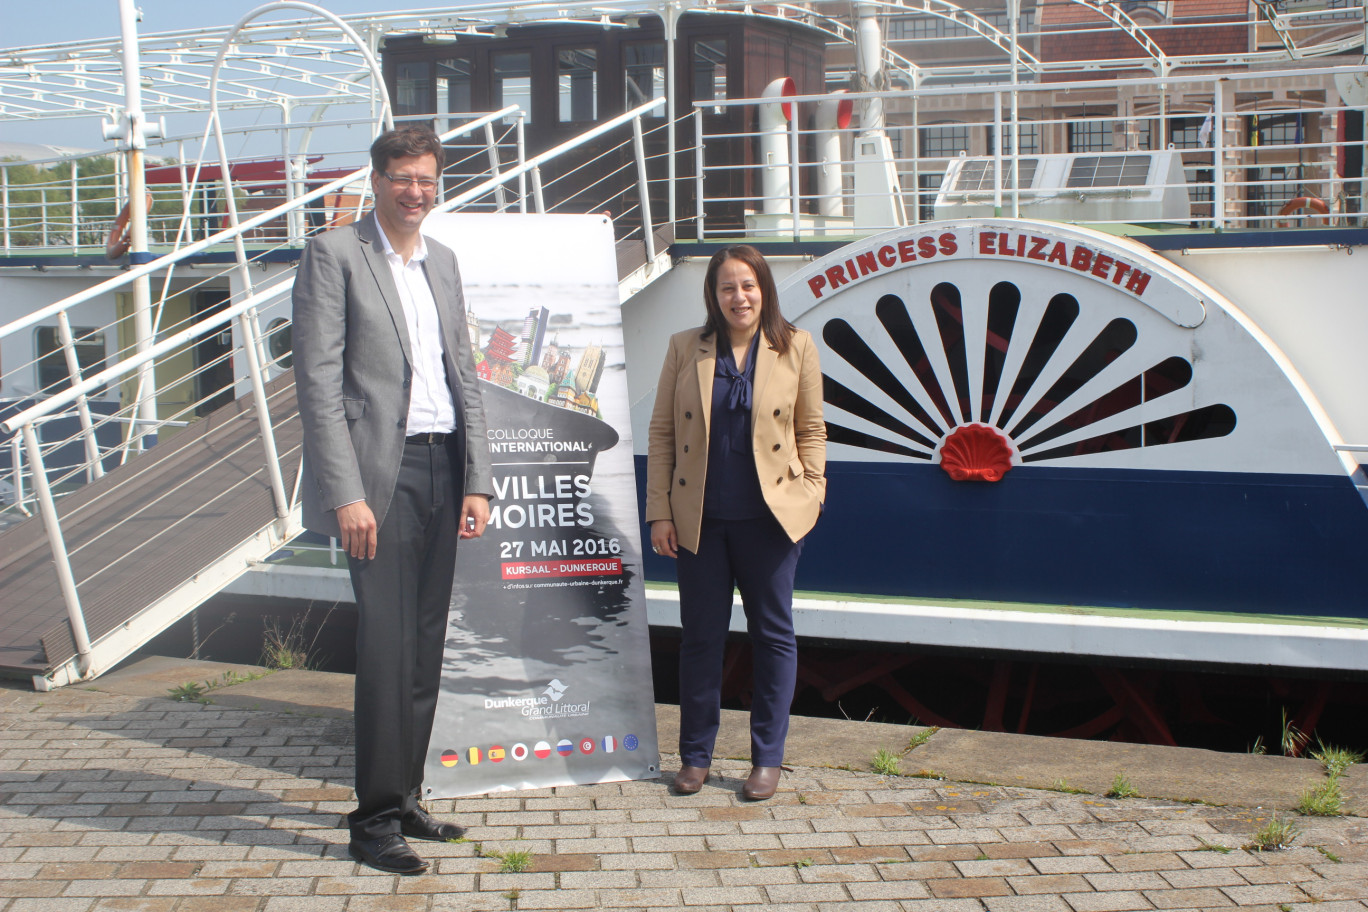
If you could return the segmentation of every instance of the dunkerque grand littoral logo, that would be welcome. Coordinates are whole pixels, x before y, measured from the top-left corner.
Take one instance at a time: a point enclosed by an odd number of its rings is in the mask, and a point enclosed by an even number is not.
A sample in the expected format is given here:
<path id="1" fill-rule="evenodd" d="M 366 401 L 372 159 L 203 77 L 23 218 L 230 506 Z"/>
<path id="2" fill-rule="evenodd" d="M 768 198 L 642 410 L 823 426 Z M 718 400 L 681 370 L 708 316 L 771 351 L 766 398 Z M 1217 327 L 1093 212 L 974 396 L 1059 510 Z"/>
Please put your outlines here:
<path id="1" fill-rule="evenodd" d="M 543 692 L 547 696 L 554 702 L 558 702 L 564 695 L 568 687 L 557 679 L 553 679 Z"/>

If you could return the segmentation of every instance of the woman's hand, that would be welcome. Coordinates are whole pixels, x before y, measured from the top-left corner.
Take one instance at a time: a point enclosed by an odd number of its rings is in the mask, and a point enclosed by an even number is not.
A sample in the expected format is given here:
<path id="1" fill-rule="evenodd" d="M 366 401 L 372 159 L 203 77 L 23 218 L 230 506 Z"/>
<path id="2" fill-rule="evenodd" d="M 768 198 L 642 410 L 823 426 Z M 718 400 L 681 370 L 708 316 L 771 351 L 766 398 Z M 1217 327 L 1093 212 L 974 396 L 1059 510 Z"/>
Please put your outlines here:
<path id="1" fill-rule="evenodd" d="M 672 558 L 677 558 L 678 541 L 674 523 L 670 520 L 657 520 L 651 524 L 651 541 L 652 547 L 656 554 Z"/>

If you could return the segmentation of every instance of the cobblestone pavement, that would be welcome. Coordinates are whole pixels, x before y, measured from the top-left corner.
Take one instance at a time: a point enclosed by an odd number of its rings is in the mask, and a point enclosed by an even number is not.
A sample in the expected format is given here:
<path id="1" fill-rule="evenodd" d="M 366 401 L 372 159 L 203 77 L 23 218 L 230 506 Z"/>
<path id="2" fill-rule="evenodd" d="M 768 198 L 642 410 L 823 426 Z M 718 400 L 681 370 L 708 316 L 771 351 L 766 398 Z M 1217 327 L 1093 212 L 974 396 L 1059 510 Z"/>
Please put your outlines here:
<path id="1" fill-rule="evenodd" d="M 427 876 L 401 877 L 374 872 L 348 861 L 340 818 L 350 806 L 350 721 L 116 695 L 73 687 L 43 695 L 12 682 L 0 686 L 0 912 L 325 912 L 550 909 L 831 910 L 877 912 L 886 910 L 1103 912 L 1141 909 L 1368 910 L 1368 829 L 1363 818 L 1292 818 L 1301 831 L 1292 848 L 1264 853 L 1242 848 L 1268 820 L 1265 812 L 1141 799 L 1115 800 L 1088 795 L 801 767 L 785 774 L 778 797 L 749 805 L 737 799 L 744 765 L 719 761 L 724 776 L 690 799 L 669 795 L 664 780 L 577 787 L 432 803 L 431 810 L 471 826 L 471 842 L 419 845 L 434 866 Z M 502 874 L 497 853 L 530 852 L 528 871 Z"/>

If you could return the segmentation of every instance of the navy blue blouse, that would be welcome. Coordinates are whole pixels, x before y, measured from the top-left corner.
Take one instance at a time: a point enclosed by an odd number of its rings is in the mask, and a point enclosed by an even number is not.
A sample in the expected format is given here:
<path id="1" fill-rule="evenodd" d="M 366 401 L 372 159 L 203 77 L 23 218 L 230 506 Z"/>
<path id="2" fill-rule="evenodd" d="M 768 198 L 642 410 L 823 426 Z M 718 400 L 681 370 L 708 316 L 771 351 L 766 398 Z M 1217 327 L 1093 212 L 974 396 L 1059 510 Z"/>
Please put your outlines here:
<path id="1" fill-rule="evenodd" d="M 762 494 L 752 449 L 750 425 L 757 347 L 762 334 L 756 331 L 746 357 L 744 371 L 738 371 L 731 348 L 724 336 L 719 335 L 711 404 L 708 459 L 704 494 L 703 515 L 709 518 L 729 520 L 755 519 L 769 511 Z"/>

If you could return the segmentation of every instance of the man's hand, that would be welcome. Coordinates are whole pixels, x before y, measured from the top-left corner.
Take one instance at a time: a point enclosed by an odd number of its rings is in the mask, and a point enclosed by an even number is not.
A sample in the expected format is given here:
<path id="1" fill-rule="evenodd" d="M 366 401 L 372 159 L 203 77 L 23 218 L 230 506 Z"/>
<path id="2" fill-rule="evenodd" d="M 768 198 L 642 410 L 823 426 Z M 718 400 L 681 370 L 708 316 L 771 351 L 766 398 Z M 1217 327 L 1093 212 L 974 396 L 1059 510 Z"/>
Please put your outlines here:
<path id="1" fill-rule="evenodd" d="M 477 538 L 482 536 L 490 517 L 489 496 L 481 494 L 472 494 L 464 497 L 458 524 L 459 538 L 466 539 Z"/>
<path id="2" fill-rule="evenodd" d="M 341 532 L 341 542 L 343 549 L 350 557 L 360 559 L 374 559 L 377 546 L 377 524 L 373 513 L 364 500 L 338 507 L 336 513 Z"/>

